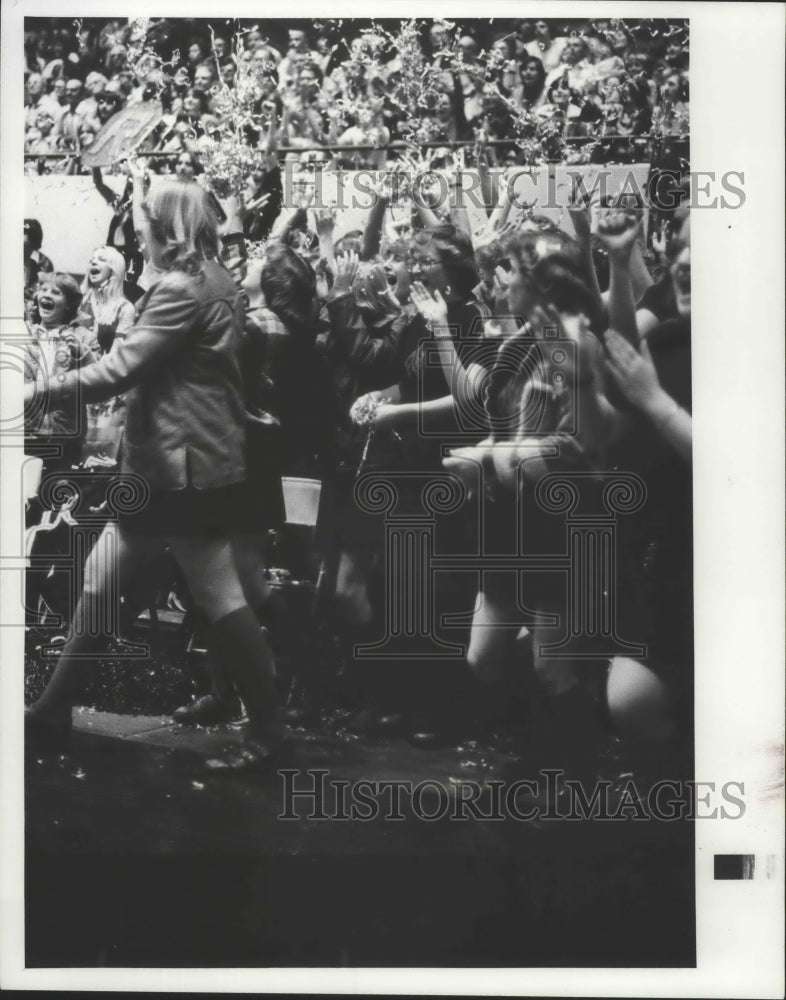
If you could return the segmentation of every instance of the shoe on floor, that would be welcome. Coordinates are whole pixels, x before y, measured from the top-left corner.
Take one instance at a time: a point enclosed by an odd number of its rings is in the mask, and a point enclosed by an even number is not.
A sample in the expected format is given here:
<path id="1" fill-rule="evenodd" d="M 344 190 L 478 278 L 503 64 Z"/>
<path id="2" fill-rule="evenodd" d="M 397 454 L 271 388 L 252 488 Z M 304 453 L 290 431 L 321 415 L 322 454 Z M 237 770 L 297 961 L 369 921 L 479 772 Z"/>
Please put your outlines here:
<path id="1" fill-rule="evenodd" d="M 230 722 L 238 718 L 241 714 L 241 707 L 239 701 L 235 698 L 228 700 L 221 700 L 212 694 L 208 694 L 187 705 L 175 710 L 172 717 L 175 722 L 180 725 L 218 725 Z"/>

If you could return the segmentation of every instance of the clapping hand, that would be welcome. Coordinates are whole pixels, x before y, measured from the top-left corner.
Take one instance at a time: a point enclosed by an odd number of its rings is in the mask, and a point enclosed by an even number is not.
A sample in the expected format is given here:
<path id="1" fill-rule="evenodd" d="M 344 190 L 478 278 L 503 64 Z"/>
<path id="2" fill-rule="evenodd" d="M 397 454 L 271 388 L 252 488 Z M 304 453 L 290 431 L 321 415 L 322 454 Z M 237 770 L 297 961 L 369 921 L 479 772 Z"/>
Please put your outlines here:
<path id="1" fill-rule="evenodd" d="M 433 295 L 427 290 L 421 282 L 414 282 L 411 291 L 411 301 L 436 335 L 449 336 L 447 304 L 438 290 L 434 290 Z"/>
<path id="2" fill-rule="evenodd" d="M 606 367 L 623 396 L 632 404 L 638 408 L 646 411 L 656 404 L 662 397 L 664 391 L 660 385 L 657 373 L 646 340 L 642 340 L 638 351 L 616 331 L 610 329 L 606 333 L 604 339 L 607 352 Z"/>

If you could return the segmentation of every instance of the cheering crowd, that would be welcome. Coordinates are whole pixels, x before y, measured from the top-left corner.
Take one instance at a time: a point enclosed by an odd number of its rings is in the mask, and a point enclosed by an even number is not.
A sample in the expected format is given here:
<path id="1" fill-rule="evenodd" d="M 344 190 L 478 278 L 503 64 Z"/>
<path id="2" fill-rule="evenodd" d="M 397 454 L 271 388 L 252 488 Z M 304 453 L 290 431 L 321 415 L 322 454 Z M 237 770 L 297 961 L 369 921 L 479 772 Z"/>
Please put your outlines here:
<path id="1" fill-rule="evenodd" d="M 178 153 L 225 137 L 227 127 L 256 144 L 260 132 L 272 134 L 293 160 L 332 161 L 337 165 L 380 167 L 398 155 L 391 141 L 436 142 L 490 140 L 493 162 L 515 164 L 572 159 L 587 162 L 631 162 L 645 158 L 652 137 L 686 137 L 689 107 L 686 22 L 543 20 L 405 23 L 396 33 L 374 23 L 328 21 L 288 26 L 269 21 L 264 34 L 260 27 L 160 19 L 145 25 L 145 46 L 139 45 L 133 23 L 101 20 L 28 19 L 25 34 L 25 143 L 29 172 L 85 172 L 79 156 L 93 144 L 97 133 L 123 109 L 144 102 L 159 101 L 163 117 L 144 148 L 162 155 L 153 161 L 157 172 L 172 172 Z M 362 147 L 336 154 L 335 145 Z"/>
<path id="2" fill-rule="evenodd" d="M 120 629 L 128 628 L 149 597 L 146 574 L 162 549 L 175 557 L 193 606 L 204 616 L 211 688 L 174 714 L 181 725 L 226 723 L 245 708 L 249 731 L 242 751 L 207 762 L 212 773 L 265 769 L 290 754 L 289 727 L 337 698 L 349 713 L 348 728 L 357 734 L 407 732 L 418 746 L 444 745 L 478 732 L 513 732 L 529 762 L 580 769 L 611 732 L 636 743 L 674 745 L 689 736 L 692 714 L 690 222 L 679 207 L 646 239 L 642 201 L 626 195 L 591 208 L 579 200 L 570 207 L 570 233 L 536 211 L 513 206 L 506 178 L 479 165 L 485 208 L 480 219 L 455 202 L 407 196 L 435 161 L 424 156 L 380 177 L 363 229 L 342 231 L 333 208 L 282 207 L 279 137 L 263 136 L 259 163 L 240 192 L 214 191 L 200 181 L 199 151 L 185 143 L 178 152 L 174 179 L 152 179 L 143 157 L 128 162 L 125 192 L 104 191 L 114 213 L 109 233 L 76 278 L 42 253 L 42 221 L 25 221 L 25 308 L 30 334 L 26 395 L 29 448 L 58 442 L 61 453 L 44 459 L 48 472 L 95 460 L 145 481 L 148 502 L 108 524 L 87 561 L 84 586 L 51 681 L 26 714 L 26 739 L 39 749 L 61 749 L 109 635 L 84 624 L 102 620 L 112 579 L 117 578 L 124 601 Z M 598 482 L 616 471 L 637 476 L 647 497 L 620 522 L 616 559 L 616 634 L 643 647 L 643 655 L 600 656 L 592 646 L 553 649 L 576 596 L 559 568 L 512 573 L 499 567 L 499 555 L 554 553 L 564 549 L 564 515 L 550 514 L 541 489 L 552 472 Z M 359 501 L 356 487 L 367 471 L 389 478 L 401 517 L 421 514 L 423 476 L 454 482 L 463 502 L 435 516 L 435 547 L 441 555 L 480 551 L 490 564 L 479 572 L 435 573 L 431 624 L 438 642 L 464 641 L 465 658 L 443 662 L 418 656 L 365 659 L 354 651 L 379 640 L 390 627 L 385 522 Z M 598 67 L 615 63 L 624 93 L 640 71 L 684 87 L 683 51 L 643 52 L 625 31 L 608 43 L 602 31 L 567 38 L 546 22 L 521 23 L 505 42 L 505 66 L 522 101 L 535 62 L 544 109 L 564 86 L 579 114 L 611 85 Z M 268 580 L 268 533 L 284 521 L 281 476 L 314 478 L 323 485 L 314 548 L 321 564 L 320 605 L 344 657 L 330 690 L 304 640 L 309 612 L 287 602 Z M 77 37 L 39 32 L 27 40 L 32 74 L 71 88 L 56 134 L 79 136 L 82 102 L 144 100 L 147 88 L 127 73 L 118 33 L 82 28 Z M 315 82 L 351 89 L 344 62 L 334 66 L 330 38 L 291 30 L 285 56 L 250 31 L 242 52 L 265 63 L 271 101 L 305 100 Z M 178 83 L 168 82 L 173 115 L 210 116 L 213 73 L 235 66 L 232 40 L 215 34 L 212 51 L 197 40 L 187 50 L 189 81 L 177 111 Z M 286 645 L 302 698 L 284 715 L 273 650 Z M 301 115 L 299 126 L 322 138 L 322 112 Z M 468 69 L 460 120 L 472 122 L 472 96 Z M 463 161 L 443 157 L 440 168 L 458 179 Z M 644 86 L 644 107 L 652 114 L 658 94 Z M 444 623 L 450 613 L 468 615 L 466 625 Z M 82 99 L 82 81 L 92 77 L 97 89 Z M 428 37 L 438 59 L 438 24 Z M 380 125 L 400 135 L 401 121 Z M 471 63 L 474 40 L 461 47 Z"/>

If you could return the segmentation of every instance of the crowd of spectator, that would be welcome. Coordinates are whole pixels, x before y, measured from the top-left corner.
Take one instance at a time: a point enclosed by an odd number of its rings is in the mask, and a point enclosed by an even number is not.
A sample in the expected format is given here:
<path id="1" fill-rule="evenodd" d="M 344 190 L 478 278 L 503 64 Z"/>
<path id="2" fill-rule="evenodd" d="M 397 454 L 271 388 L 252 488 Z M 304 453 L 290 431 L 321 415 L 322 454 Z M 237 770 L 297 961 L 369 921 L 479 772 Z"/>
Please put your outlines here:
<path id="1" fill-rule="evenodd" d="M 153 161 L 158 172 L 172 171 L 177 153 L 232 134 L 252 146 L 272 139 L 293 158 L 376 167 L 399 154 L 390 144 L 487 140 L 492 161 L 512 164 L 581 158 L 594 161 L 648 159 L 652 138 L 686 136 L 689 112 L 687 27 L 684 21 L 541 20 L 441 22 L 267 21 L 258 25 L 178 19 L 148 21 L 27 19 L 25 33 L 25 147 L 31 172 L 84 172 L 79 155 L 90 147 L 101 128 L 123 109 L 147 100 L 160 102 L 161 120 L 144 149 L 167 155 Z M 362 147 L 336 154 L 335 146 Z"/>

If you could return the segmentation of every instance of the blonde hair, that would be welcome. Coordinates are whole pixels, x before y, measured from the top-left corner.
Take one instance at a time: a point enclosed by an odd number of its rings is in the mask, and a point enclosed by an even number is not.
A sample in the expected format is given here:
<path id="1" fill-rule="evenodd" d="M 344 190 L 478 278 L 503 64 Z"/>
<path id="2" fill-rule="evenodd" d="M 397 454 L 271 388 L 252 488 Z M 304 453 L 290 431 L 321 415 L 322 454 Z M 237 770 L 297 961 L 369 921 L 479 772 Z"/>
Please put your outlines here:
<path id="1" fill-rule="evenodd" d="M 149 220 L 153 236 L 161 248 L 160 255 L 164 270 L 181 270 L 192 275 L 198 274 L 206 261 L 219 256 L 218 218 L 216 211 L 208 193 L 197 184 L 177 181 L 168 181 L 154 186 L 146 197 L 143 207 Z"/>
<path id="2" fill-rule="evenodd" d="M 126 300 L 124 294 L 124 283 L 126 272 L 126 263 L 119 251 L 110 246 L 101 246 L 94 251 L 93 256 L 100 252 L 104 261 L 110 268 L 110 276 L 99 286 L 91 286 L 89 279 L 89 268 L 81 287 L 83 307 L 89 305 L 91 309 L 96 323 L 107 324 L 114 322 L 121 306 Z"/>

